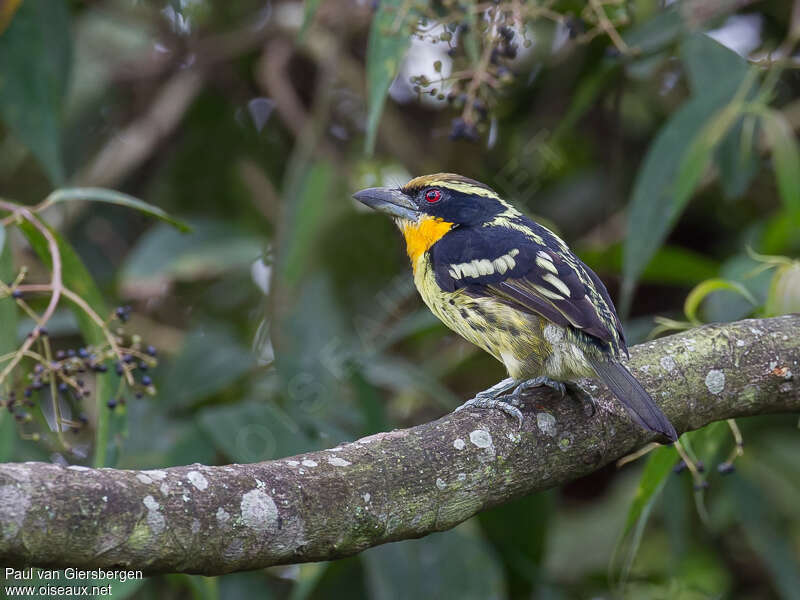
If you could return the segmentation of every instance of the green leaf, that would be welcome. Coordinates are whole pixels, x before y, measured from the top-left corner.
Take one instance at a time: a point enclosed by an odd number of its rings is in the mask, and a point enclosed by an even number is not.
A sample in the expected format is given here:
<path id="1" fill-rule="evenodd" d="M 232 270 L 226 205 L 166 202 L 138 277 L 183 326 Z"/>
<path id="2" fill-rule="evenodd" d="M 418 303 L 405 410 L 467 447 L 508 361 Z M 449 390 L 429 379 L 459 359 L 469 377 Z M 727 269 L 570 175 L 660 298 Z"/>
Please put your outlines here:
<path id="1" fill-rule="evenodd" d="M 715 154 L 715 161 L 719 170 L 719 179 L 726 197 L 730 199 L 739 199 L 744 196 L 754 178 L 758 172 L 761 165 L 761 159 L 757 149 L 755 130 L 756 117 L 749 115 L 738 121 L 719 145 Z"/>
<path id="2" fill-rule="evenodd" d="M 663 245 L 655 254 L 650 262 L 641 274 L 640 280 L 644 282 L 685 286 L 693 286 L 705 280 L 718 276 L 720 264 L 706 256 L 680 246 Z M 579 248 L 577 254 L 582 260 L 595 271 L 617 273 L 621 271 L 623 263 L 623 244 L 614 244 L 606 248 L 600 249 L 587 249 Z"/>
<path id="3" fill-rule="evenodd" d="M 330 206 L 329 195 L 336 185 L 335 172 L 330 164 L 320 162 L 312 165 L 289 186 L 294 191 L 287 194 L 289 201 L 285 214 L 283 226 L 285 234 L 281 245 L 278 249 L 278 263 L 282 284 L 291 289 L 317 264 L 318 256 L 315 251 L 318 247 L 318 240 L 325 223 L 335 208 Z"/>
<path id="4" fill-rule="evenodd" d="M 381 0 L 371 25 L 368 42 L 366 62 L 366 71 L 368 99 L 367 120 L 367 129 L 365 145 L 365 151 L 369 154 L 373 153 L 380 119 L 388 93 L 389 88 L 399 69 L 402 60 L 410 44 L 410 38 L 404 30 L 406 15 L 400 11 L 406 10 L 407 3 L 402 0 Z"/>
<path id="5" fill-rule="evenodd" d="M 730 280 L 715 278 L 703 282 L 699 284 L 690 292 L 685 301 L 684 308 L 685 315 L 689 321 L 695 324 L 700 324 L 697 314 L 698 309 L 703 300 L 710 294 L 716 291 L 725 290 L 734 292 L 745 298 L 755 307 L 758 303 L 751 293 L 745 286 L 738 282 Z"/>
<path id="6" fill-rule="evenodd" d="M 127 194 L 109 189 L 90 187 L 86 188 L 64 188 L 56 190 L 49 195 L 45 202 L 45 207 L 62 202 L 75 201 L 89 201 L 107 203 L 134 209 L 168 223 L 183 232 L 191 231 L 191 227 L 187 224 L 173 218 L 160 208 L 145 202 Z"/>
<path id="7" fill-rule="evenodd" d="M 558 143 L 566 135 L 572 131 L 575 126 L 589 109 L 594 106 L 601 93 L 606 90 L 613 77 L 619 70 L 618 62 L 610 63 L 603 62 L 595 69 L 588 73 L 585 77 L 581 78 L 567 110 L 551 137 L 551 143 Z"/>
<path id="8" fill-rule="evenodd" d="M 530 598 L 534 590 L 534 586 L 542 577 L 538 572 L 545 557 L 547 537 L 555 510 L 554 496 L 549 493 L 536 493 L 479 513 L 478 520 L 484 533 L 495 549 L 505 568 L 509 591 L 508 598 Z"/>
<path id="9" fill-rule="evenodd" d="M 767 140 L 772 151 L 773 167 L 781 197 L 787 211 L 792 219 L 796 222 L 800 221 L 800 155 L 793 129 L 781 112 L 773 109 L 764 108 L 760 113 L 760 123 L 764 130 Z"/>
<path id="10" fill-rule="evenodd" d="M 685 28 L 679 7 L 674 5 L 660 11 L 647 19 L 626 29 L 622 36 L 623 39 L 628 46 L 637 50 L 642 54 L 651 54 L 659 51 L 671 44 L 684 33 Z"/>
<path id="11" fill-rule="evenodd" d="M 12 297 L 0 298 L 0 355 L 12 352 L 17 348 L 18 341 L 16 333 L 18 317 L 16 303 Z M 10 461 L 13 454 L 15 443 L 17 438 L 13 416 L 8 410 L 1 410 L 0 415 L 0 462 Z M 15 277 L 11 245 L 5 243 L 6 232 L 4 227 L 0 224 L 0 237 L 4 241 L 0 246 L 0 279 L 8 285 Z"/>
<path id="12" fill-rule="evenodd" d="M 362 554 L 366 572 L 369 597 L 378 600 L 388 600 L 410 598 L 457 598 L 461 600 L 499 598 L 506 597 L 501 568 L 485 541 L 462 526 L 447 532 L 434 534 L 418 540 L 404 541 L 373 548 Z"/>
<path id="13" fill-rule="evenodd" d="M 683 105 L 665 124 L 650 147 L 635 180 L 631 199 L 624 256 L 621 312 L 625 314 L 630 306 L 635 285 L 643 270 L 665 239 L 680 215 L 708 161 L 710 149 L 707 142 L 697 136 L 697 132 L 709 127 L 708 131 L 715 133 L 715 144 L 729 128 L 736 112 L 734 108 L 717 116 L 715 122 L 708 121 L 743 90 L 748 71 L 745 61 L 733 52 L 702 34 L 695 34 L 686 40 L 682 49 L 683 58 L 692 81 L 696 82 L 695 96 Z M 703 64 L 707 59 L 717 65 L 726 65 L 726 69 L 708 73 Z"/>
<path id="14" fill-rule="evenodd" d="M 199 424 L 210 437 L 219 450 L 229 458 L 239 463 L 249 463 L 294 455 L 314 448 L 303 432 L 289 416 L 273 403 L 259 399 L 255 401 L 206 408 L 199 413 Z"/>
<path id="15" fill-rule="evenodd" d="M 254 367 L 255 359 L 253 353 L 241 345 L 236 338 L 226 331 L 212 327 L 202 327 L 189 333 L 184 340 L 182 349 L 159 378 L 161 382 L 159 389 L 165 405 L 170 407 L 189 408 L 225 388 L 237 380 Z"/>
<path id="16" fill-rule="evenodd" d="M 728 94 L 733 94 L 736 90 L 740 81 L 744 79 L 748 68 L 747 63 L 740 55 L 703 33 L 694 33 L 686 38 L 681 47 L 681 57 L 686 70 L 693 96 L 703 95 L 709 91 L 709 85 L 722 83 L 726 85 Z"/>
<path id="17" fill-rule="evenodd" d="M 794 261 L 788 264 L 780 266 L 772 277 L 765 306 L 765 316 L 775 316 L 800 312 L 800 262 Z"/>
<path id="18" fill-rule="evenodd" d="M 31 150 L 44 167 L 53 183 L 58 184 L 64 180 L 64 169 L 60 152 L 62 104 L 66 91 L 71 59 L 70 22 L 66 3 L 62 0 L 25 0 L 19 7 L 10 24 L 0 37 L 0 117 L 19 140 Z"/>
<path id="19" fill-rule="evenodd" d="M 661 492 L 676 461 L 677 453 L 673 446 L 662 446 L 653 451 L 650 455 L 639 482 L 636 494 L 629 508 L 625 526 L 613 554 L 612 565 L 621 551 L 629 535 L 633 533 L 622 569 L 621 579 L 625 581 L 636 557 L 643 533 L 653 507 Z"/>
<path id="20" fill-rule="evenodd" d="M 142 236 L 128 256 L 122 268 L 120 277 L 123 288 L 160 287 L 164 281 L 192 281 L 213 277 L 234 270 L 247 268 L 262 255 L 263 239 L 239 227 L 219 220 L 192 220 L 190 224 L 192 229 L 191 234 L 183 234 L 166 225 L 158 224 Z"/>
<path id="21" fill-rule="evenodd" d="M 800 572 L 795 551 L 786 535 L 786 530 L 773 522 L 774 508 L 768 498 L 751 483 L 742 477 L 736 477 L 729 480 L 727 496 L 735 502 L 738 508 L 736 512 L 741 522 L 747 540 L 760 557 L 772 577 L 781 598 L 792 600 L 800 600 Z"/>

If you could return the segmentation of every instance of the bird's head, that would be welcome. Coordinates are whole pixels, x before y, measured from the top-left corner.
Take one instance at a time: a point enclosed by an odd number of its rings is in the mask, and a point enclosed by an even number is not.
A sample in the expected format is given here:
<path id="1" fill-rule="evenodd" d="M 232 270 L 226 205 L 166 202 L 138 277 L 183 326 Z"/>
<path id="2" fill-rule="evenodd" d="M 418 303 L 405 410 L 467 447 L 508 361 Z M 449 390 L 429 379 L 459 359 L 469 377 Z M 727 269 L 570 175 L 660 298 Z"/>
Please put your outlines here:
<path id="1" fill-rule="evenodd" d="M 456 174 L 439 173 L 415 178 L 400 188 L 370 188 L 354 193 L 354 198 L 376 210 L 386 213 L 392 217 L 404 235 L 408 254 L 416 271 L 420 257 L 424 257 L 433 245 L 455 228 L 478 227 L 491 221 L 500 214 L 507 217 L 520 214 L 490 188 L 484 184 Z"/>
<path id="2" fill-rule="evenodd" d="M 400 188 L 370 188 L 354 193 L 354 198 L 376 210 L 383 212 L 393 217 L 402 230 L 412 227 L 421 226 L 429 220 L 452 226 L 477 226 L 489 221 L 499 214 L 514 209 L 504 201 L 490 188 L 484 184 L 459 175 L 447 173 L 439 173 L 415 178 Z"/>

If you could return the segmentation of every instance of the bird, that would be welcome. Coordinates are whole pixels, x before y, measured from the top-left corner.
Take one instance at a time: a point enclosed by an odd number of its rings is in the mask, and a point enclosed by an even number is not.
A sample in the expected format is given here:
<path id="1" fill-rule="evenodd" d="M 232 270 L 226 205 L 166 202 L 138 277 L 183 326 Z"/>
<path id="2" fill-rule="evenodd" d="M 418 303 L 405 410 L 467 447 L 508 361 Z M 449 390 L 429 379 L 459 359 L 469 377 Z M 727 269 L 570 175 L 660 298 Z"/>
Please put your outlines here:
<path id="1" fill-rule="evenodd" d="M 455 409 L 473 408 L 498 409 L 522 422 L 524 417 L 517 407 L 525 391 L 543 384 L 565 394 L 567 384 L 583 378 L 600 379 L 624 406 L 635 423 L 674 442 L 677 438 L 676 429 L 621 360 L 629 357 L 623 328 L 607 289 L 597 275 L 573 253 L 559 236 L 522 213 L 487 185 L 458 174 L 439 173 L 413 178 L 400 188 L 372 187 L 353 194 L 356 200 L 392 218 L 404 236 L 416 288 L 427 306 L 445 325 L 504 364 L 509 376 Z"/>

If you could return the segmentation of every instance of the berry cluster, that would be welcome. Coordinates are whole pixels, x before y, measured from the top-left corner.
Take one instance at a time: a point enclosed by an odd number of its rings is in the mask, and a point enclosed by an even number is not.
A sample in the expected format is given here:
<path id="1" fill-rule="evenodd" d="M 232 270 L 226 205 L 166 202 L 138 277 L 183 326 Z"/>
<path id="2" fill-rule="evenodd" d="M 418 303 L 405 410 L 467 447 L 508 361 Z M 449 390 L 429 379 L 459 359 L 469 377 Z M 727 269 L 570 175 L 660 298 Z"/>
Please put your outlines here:
<path id="1" fill-rule="evenodd" d="M 138 398 L 156 393 L 149 370 L 157 365 L 157 349 L 151 345 L 144 345 L 139 335 L 127 336 L 120 326 L 130 319 L 131 307 L 117 307 L 106 322 L 106 329 L 115 319 L 120 325 L 113 333 L 107 330 L 108 340 L 104 343 L 74 348 L 64 348 L 53 351 L 53 344 L 45 327 L 38 327 L 27 335 L 36 339 L 16 368 L 17 373 L 23 372 L 21 384 L 11 385 L 12 377 L 8 378 L 6 384 L 8 390 L 4 397 L 0 395 L 0 407 L 4 407 L 27 430 L 34 427 L 36 413 L 43 417 L 45 411 L 39 403 L 50 402 L 55 421 L 60 423 L 57 433 L 68 430 L 76 434 L 87 425 L 88 420 L 83 411 L 83 402 L 91 397 L 96 386 L 93 378 L 109 376 L 111 366 L 119 379 L 118 390 L 106 404 L 110 411 L 126 404 L 126 395 Z M 39 441 L 42 437 L 38 431 L 22 431 L 22 437 Z M 78 414 L 76 420 L 62 417 L 64 406 L 70 406 L 69 414 Z M 17 289 L 10 295 L 18 300 L 22 298 L 22 294 Z"/>
<path id="2" fill-rule="evenodd" d="M 585 4 L 579 15 L 571 7 L 563 12 L 549 3 L 524 3 L 496 0 L 490 3 L 475 3 L 462 0 L 446 0 L 432 4 L 412 0 L 403 7 L 409 13 L 398 16 L 395 22 L 404 22 L 403 33 L 407 30 L 419 39 L 434 44 L 447 44 L 447 55 L 454 61 L 451 75 L 430 79 L 424 75 L 411 76 L 410 81 L 417 95 L 429 95 L 448 102 L 462 113 L 451 121 L 450 138 L 476 141 L 489 127 L 489 117 L 503 89 L 514 80 L 511 63 L 518 57 L 521 47 L 530 48 L 534 42 L 528 37 L 533 23 L 544 20 L 564 29 L 575 44 L 585 44 L 599 36 L 606 36 L 610 42 L 609 48 L 619 54 L 631 52 L 616 29 L 630 22 L 627 5 L 620 0 L 600 0 Z M 433 63 L 435 72 L 441 74 L 443 64 L 438 60 Z"/>

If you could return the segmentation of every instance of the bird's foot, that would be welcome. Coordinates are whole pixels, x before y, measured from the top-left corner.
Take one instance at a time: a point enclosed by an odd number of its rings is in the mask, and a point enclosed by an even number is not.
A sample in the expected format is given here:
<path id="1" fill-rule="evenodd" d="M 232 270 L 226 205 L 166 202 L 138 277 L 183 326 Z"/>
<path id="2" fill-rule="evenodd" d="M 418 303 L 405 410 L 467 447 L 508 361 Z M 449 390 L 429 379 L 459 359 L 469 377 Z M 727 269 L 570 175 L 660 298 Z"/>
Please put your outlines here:
<path id="1" fill-rule="evenodd" d="M 502 394 L 516 385 L 514 379 L 508 378 L 482 392 L 478 393 L 475 397 L 459 406 L 453 412 L 457 412 L 467 408 L 497 409 L 509 416 L 517 419 L 520 427 L 522 426 L 523 418 L 522 412 L 515 406 L 511 403 L 517 398 L 512 399 L 513 393 L 508 396 L 502 396 Z"/>
<path id="2" fill-rule="evenodd" d="M 566 385 L 562 382 L 554 380 L 545 376 L 541 376 L 524 381 L 518 385 L 510 395 L 512 397 L 518 401 L 525 392 L 536 387 L 543 386 L 549 387 L 558 392 L 562 398 L 566 395 L 567 390 Z"/>
<path id="3" fill-rule="evenodd" d="M 589 417 L 593 417 L 598 413 L 599 407 L 597 401 L 592 394 L 592 393 L 584 388 L 579 381 L 573 382 L 573 397 L 577 397 L 584 407 L 584 414 Z"/>

